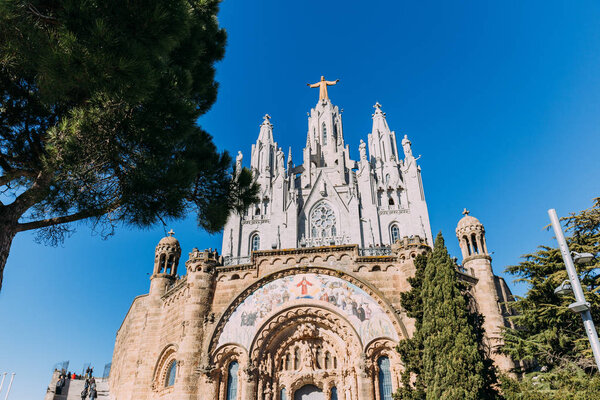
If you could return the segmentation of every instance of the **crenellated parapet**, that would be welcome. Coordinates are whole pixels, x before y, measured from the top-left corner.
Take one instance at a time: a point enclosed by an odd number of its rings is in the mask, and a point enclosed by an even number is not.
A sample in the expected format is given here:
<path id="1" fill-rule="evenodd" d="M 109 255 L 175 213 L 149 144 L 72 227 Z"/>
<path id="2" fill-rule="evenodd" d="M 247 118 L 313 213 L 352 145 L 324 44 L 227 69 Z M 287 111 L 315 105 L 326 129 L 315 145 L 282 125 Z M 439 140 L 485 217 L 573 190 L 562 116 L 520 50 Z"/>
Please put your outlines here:
<path id="1" fill-rule="evenodd" d="M 218 265 L 222 265 L 223 261 L 223 257 L 219 256 L 218 251 L 211 249 L 206 249 L 201 251 L 195 248 L 189 253 L 189 257 L 185 264 L 188 271 L 188 273 L 193 272 L 201 272 L 199 271 L 210 273 L 214 272 L 214 267 Z"/>

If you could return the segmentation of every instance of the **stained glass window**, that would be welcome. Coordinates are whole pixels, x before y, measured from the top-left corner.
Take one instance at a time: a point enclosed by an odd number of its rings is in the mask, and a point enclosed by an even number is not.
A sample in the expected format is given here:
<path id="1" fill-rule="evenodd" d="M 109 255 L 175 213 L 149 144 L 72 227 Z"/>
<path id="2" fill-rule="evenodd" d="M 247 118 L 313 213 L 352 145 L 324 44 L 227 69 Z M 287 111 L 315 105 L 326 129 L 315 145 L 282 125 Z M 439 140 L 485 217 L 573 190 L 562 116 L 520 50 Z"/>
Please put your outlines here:
<path id="1" fill-rule="evenodd" d="M 319 236 L 323 237 L 336 236 L 336 219 L 335 214 L 332 209 L 328 204 L 323 202 L 318 205 L 313 209 L 312 214 L 310 219 L 311 227 L 311 232 L 312 236 Z"/>
<path id="2" fill-rule="evenodd" d="M 170 365 L 168 370 L 166 379 L 165 384 L 166 387 L 173 386 L 175 381 L 176 373 L 176 360 L 173 360 Z"/>
<path id="3" fill-rule="evenodd" d="M 337 388 L 335 386 L 331 388 L 331 391 L 330 400 L 338 400 L 337 392 Z"/>
<path id="4" fill-rule="evenodd" d="M 234 361 L 230 363 L 228 370 L 227 389 L 226 400 L 237 400 L 238 376 L 238 372 L 239 366 L 238 362 Z"/>
<path id="5" fill-rule="evenodd" d="M 396 224 L 392 225 L 390 230 L 391 242 L 392 244 L 399 240 L 400 238 L 400 233 L 399 228 Z"/>
<path id="6" fill-rule="evenodd" d="M 251 251 L 258 251 L 260 247 L 260 238 L 258 234 L 254 234 L 251 238 Z"/>
<path id="7" fill-rule="evenodd" d="M 378 373 L 379 381 L 379 391 L 381 400 L 392 400 L 392 385 L 390 367 L 390 363 L 389 358 L 384 356 L 385 357 L 380 357 L 377 361 L 379 369 L 379 375 Z"/>

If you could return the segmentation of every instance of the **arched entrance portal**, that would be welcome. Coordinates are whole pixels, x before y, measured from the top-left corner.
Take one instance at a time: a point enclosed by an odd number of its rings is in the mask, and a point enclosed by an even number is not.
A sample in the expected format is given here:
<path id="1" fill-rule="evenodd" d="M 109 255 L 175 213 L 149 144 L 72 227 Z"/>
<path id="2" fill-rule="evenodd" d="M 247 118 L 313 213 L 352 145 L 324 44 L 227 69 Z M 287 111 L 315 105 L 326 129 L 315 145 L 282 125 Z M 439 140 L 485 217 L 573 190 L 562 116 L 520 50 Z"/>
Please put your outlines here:
<path id="1" fill-rule="evenodd" d="M 287 274 L 266 282 L 235 302 L 222 319 L 226 322 L 217 329 L 213 340 L 216 350 L 212 355 L 215 365 L 214 369 L 207 368 L 207 383 L 218 395 L 214 399 L 225 400 L 226 367 L 233 356 L 233 348 L 244 357 L 239 357 L 241 376 L 239 389 L 244 400 L 286 400 L 305 399 L 382 400 L 379 391 L 379 369 L 377 361 L 384 356 L 390 359 L 390 372 L 392 391 L 397 389 L 399 382 L 400 362 L 394 348 L 400 337 L 402 327 L 381 301 L 360 282 L 327 274 L 324 269 L 301 273 Z M 387 377 L 384 383 L 389 386 Z"/>
<path id="2" fill-rule="evenodd" d="M 322 391 L 317 386 L 313 385 L 305 385 L 295 392 L 294 396 L 294 400 L 325 400 L 325 397 Z"/>

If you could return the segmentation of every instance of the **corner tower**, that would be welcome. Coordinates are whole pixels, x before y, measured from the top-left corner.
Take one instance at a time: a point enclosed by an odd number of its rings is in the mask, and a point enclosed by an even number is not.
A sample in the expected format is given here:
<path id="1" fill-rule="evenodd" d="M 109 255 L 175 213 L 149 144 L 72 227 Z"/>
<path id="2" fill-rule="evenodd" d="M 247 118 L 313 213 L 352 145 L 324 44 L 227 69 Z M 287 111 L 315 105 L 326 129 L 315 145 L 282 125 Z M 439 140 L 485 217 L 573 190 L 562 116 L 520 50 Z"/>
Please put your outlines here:
<path id="1" fill-rule="evenodd" d="M 155 295 L 160 296 L 165 293 L 167 287 L 175 281 L 177 277 L 177 269 L 181 252 L 181 248 L 178 240 L 173 235 L 175 233 L 171 230 L 166 237 L 162 238 L 156 246 L 153 273 L 151 277 L 150 295 Z"/>
<path id="2" fill-rule="evenodd" d="M 485 236 L 485 229 L 481 222 L 476 218 L 470 215 L 467 209 L 463 210 L 464 217 L 457 223 L 456 234 L 459 241 L 463 259 L 462 264 L 469 274 L 475 277 L 477 281 L 473 287 L 473 296 L 477 302 L 478 312 L 484 315 L 483 325 L 488 343 L 491 350 L 491 358 L 502 371 L 509 371 L 516 366 L 511 358 L 498 352 L 499 348 L 503 343 L 502 328 L 508 325 L 502 309 L 501 303 L 509 301 L 504 294 L 504 288 L 505 284 L 502 279 L 494 275 L 491 263 L 492 259 L 488 251 Z"/>

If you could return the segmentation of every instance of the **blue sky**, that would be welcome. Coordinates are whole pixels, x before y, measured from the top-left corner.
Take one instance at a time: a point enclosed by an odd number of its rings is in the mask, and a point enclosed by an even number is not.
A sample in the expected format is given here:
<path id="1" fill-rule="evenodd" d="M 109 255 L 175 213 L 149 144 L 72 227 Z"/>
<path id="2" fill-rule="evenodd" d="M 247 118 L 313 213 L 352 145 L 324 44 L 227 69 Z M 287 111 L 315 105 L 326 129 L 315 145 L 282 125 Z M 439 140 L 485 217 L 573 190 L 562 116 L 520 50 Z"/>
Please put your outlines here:
<path id="1" fill-rule="evenodd" d="M 214 135 L 217 146 L 234 154 L 241 148 L 248 164 L 251 144 L 256 140 L 263 114 L 270 113 L 277 142 L 285 149 L 292 145 L 294 161 L 299 164 L 306 137 L 306 112 L 317 103 L 317 91 L 304 85 L 323 76 L 341 82 L 328 91 L 333 102 L 343 108 L 344 134 L 354 159 L 358 159 L 358 145 L 371 129 L 372 105 L 378 100 L 383 106 L 391 128 L 399 135 L 407 134 L 420 161 L 433 232 L 442 231 L 452 254 L 460 254 L 453 231 L 465 206 L 485 225 L 495 272 L 503 275 L 504 267 L 518 262 L 520 256 L 541 244 L 554 244 L 551 233 L 543 229 L 548 223 L 547 208 L 556 207 L 560 216 L 590 206 L 593 197 L 600 195 L 600 133 L 600 5 L 596 2 L 506 2 L 306 1 L 298 2 L 225 0 L 219 17 L 229 36 L 225 60 L 218 64 L 219 98 L 213 109 L 198 122 Z M 20 234 L 14 241 L 0 297 L 0 371 L 16 372 L 11 400 L 41 398 L 55 362 L 70 359 L 72 369 L 81 370 L 84 362 L 92 362 L 98 372 L 111 359 L 115 334 L 133 298 L 148 291 L 154 248 L 165 231 L 161 226 L 142 231 L 120 228 L 116 235 L 105 241 L 84 225 L 60 247 L 52 248 L 35 243 L 32 234 Z M 170 223 L 182 244 L 184 261 L 192 248 L 221 248 L 220 235 L 210 236 L 199 230 L 192 219 Z M 527 288 L 510 284 L 516 294 L 523 294 Z"/>

